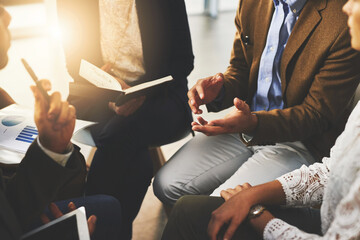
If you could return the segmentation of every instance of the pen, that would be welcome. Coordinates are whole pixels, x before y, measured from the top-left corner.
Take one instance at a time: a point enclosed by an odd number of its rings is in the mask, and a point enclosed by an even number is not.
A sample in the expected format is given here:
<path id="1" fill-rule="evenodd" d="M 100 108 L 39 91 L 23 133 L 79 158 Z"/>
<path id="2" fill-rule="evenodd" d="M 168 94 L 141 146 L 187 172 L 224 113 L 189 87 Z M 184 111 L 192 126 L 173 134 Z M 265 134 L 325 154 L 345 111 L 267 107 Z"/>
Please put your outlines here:
<path id="1" fill-rule="evenodd" d="M 50 104 L 50 97 L 47 92 L 46 92 L 42 86 L 40 81 L 38 79 L 34 72 L 25 59 L 22 58 L 21 61 L 23 64 L 25 68 L 35 83 L 37 87 L 41 93 L 44 97 L 48 104 L 49 102 Z"/>

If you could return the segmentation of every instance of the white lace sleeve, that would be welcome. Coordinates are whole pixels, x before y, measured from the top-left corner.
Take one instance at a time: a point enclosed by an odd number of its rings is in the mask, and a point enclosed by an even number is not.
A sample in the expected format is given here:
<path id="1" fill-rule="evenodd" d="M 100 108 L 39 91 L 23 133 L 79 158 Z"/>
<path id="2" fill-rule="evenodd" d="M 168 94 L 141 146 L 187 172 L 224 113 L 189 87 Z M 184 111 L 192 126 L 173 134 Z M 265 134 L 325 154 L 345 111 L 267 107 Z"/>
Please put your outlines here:
<path id="1" fill-rule="evenodd" d="M 299 240 L 311 240 L 321 239 L 334 240 L 360 239 L 360 172 L 355 181 L 351 186 L 350 190 L 346 196 L 342 199 L 338 205 L 335 210 L 335 217 L 329 228 L 324 236 L 318 236 L 313 234 L 309 234 L 302 231 L 295 227 L 290 225 L 279 219 L 273 219 L 265 226 L 263 238 L 267 240 L 273 239 L 282 240 L 288 239 Z"/>
<path id="2" fill-rule="evenodd" d="M 324 158 L 323 163 L 316 163 L 308 167 L 302 166 L 301 168 L 277 178 L 277 179 L 281 184 L 283 188 L 284 192 L 286 196 L 286 205 L 297 206 L 312 206 L 320 204 L 322 200 L 324 191 L 324 185 L 326 185 L 329 173 L 329 170 L 327 166 L 328 159 Z"/>

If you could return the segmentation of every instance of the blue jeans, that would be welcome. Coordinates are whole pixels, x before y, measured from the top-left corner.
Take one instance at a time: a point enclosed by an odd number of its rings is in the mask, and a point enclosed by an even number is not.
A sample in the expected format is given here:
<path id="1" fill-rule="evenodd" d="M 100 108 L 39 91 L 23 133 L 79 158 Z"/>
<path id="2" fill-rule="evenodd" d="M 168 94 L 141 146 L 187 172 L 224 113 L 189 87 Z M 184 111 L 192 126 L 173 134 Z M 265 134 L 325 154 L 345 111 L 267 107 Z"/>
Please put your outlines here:
<path id="1" fill-rule="evenodd" d="M 97 218 L 94 234 L 91 237 L 91 239 L 96 240 L 117 240 L 121 239 L 122 225 L 121 218 L 122 212 L 120 204 L 118 200 L 111 196 L 103 195 L 94 195 L 92 196 L 87 196 L 76 198 L 63 200 L 55 202 L 55 203 L 64 214 L 68 212 L 68 206 L 69 202 L 73 202 L 77 208 L 83 206 L 85 207 L 86 213 L 87 218 L 94 214 Z M 38 218 L 38 221 L 33 223 L 25 232 L 27 232 L 40 226 L 44 224 Z M 47 207 L 44 212 L 50 220 L 55 219 Z"/>
<path id="2" fill-rule="evenodd" d="M 92 215 L 96 215 L 97 218 L 95 231 L 91 238 L 97 240 L 107 239 L 108 240 L 119 240 L 121 235 L 122 228 L 121 219 L 121 214 L 122 210 L 119 202 L 113 197 L 105 195 L 96 195 L 92 196 L 89 196 L 71 199 L 55 202 L 55 203 L 63 213 L 68 213 L 68 203 L 72 201 L 77 207 L 84 206 L 86 211 L 87 218 Z M 46 209 L 45 213 L 50 217 L 49 211 L 50 210 Z"/>

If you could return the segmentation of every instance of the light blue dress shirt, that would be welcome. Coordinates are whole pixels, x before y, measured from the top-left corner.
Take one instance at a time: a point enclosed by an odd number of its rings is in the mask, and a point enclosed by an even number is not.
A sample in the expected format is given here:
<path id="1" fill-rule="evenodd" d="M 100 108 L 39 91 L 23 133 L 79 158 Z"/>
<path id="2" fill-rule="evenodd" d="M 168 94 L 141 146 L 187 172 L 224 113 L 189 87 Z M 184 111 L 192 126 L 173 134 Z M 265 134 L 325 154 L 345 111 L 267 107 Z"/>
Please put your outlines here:
<path id="1" fill-rule="evenodd" d="M 282 55 L 292 30 L 298 18 L 300 12 L 308 0 L 273 0 L 274 2 L 275 9 L 269 30 L 265 47 L 262 54 L 260 62 L 258 79 L 257 84 L 257 91 L 252 101 L 251 108 L 252 111 L 259 111 L 264 110 L 268 111 L 274 109 L 283 109 L 284 105 L 281 89 L 280 68 L 280 64 Z"/>

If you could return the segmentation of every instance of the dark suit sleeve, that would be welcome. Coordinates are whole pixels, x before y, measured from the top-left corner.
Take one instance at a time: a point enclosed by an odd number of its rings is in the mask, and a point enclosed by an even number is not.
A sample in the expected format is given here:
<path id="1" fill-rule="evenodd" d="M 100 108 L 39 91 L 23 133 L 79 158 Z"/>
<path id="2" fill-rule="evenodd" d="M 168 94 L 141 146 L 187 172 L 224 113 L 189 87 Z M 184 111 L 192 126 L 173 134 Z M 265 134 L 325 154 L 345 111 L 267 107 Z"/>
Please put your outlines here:
<path id="1" fill-rule="evenodd" d="M 192 49 L 191 37 L 185 4 L 183 0 L 166 0 L 165 4 L 169 5 L 168 18 L 169 16 L 170 21 L 168 21 L 170 32 L 171 37 L 170 41 L 171 45 L 171 59 L 170 70 L 172 75 L 174 79 L 182 79 L 186 78 L 190 74 L 194 67 L 193 63 L 194 61 L 194 57 Z"/>
<path id="2" fill-rule="evenodd" d="M 24 228 L 43 212 L 44 208 L 55 198 L 59 189 L 77 175 L 82 173 L 83 166 L 82 162 L 85 160 L 76 147 L 65 168 L 63 167 L 46 155 L 39 147 L 37 143 L 33 143 L 28 150 L 24 158 L 20 164 L 16 174 L 6 185 L 5 194 L 21 225 Z"/>

